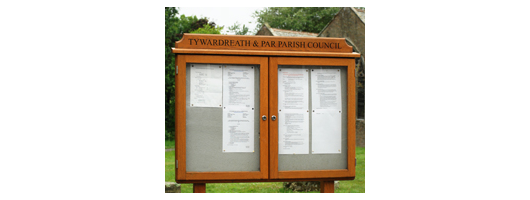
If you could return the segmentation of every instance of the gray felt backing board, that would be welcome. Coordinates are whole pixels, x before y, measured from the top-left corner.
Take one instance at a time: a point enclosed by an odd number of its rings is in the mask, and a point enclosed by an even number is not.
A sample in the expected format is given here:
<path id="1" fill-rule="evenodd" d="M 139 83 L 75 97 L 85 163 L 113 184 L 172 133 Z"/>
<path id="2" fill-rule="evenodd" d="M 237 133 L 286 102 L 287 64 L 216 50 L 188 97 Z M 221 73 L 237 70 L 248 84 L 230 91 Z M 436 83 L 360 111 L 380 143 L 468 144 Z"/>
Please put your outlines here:
<path id="1" fill-rule="evenodd" d="M 191 172 L 210 172 L 233 171 L 259 171 L 260 161 L 260 147 L 259 143 L 260 117 L 260 100 L 259 91 L 260 80 L 259 65 L 240 65 L 243 66 L 254 66 L 255 87 L 254 134 L 254 152 L 250 153 L 226 153 L 222 152 L 222 107 L 217 108 L 209 107 L 190 107 L 190 70 L 192 63 L 186 64 L 186 171 Z M 223 66 L 228 64 L 218 64 Z"/>
<path id="2" fill-rule="evenodd" d="M 324 170 L 343 169 L 347 169 L 347 101 L 347 67 L 339 66 L 293 66 L 279 65 L 277 69 L 288 68 L 309 69 L 309 79 L 308 83 L 309 97 L 309 110 L 312 111 L 311 82 L 311 69 L 340 69 L 341 83 L 341 100 L 342 104 L 341 123 L 341 154 L 311 154 L 312 130 L 311 124 L 312 116 L 312 112 L 309 112 L 309 154 L 298 154 L 294 155 L 282 154 L 278 154 L 278 170 L 281 171 L 306 170 Z"/>

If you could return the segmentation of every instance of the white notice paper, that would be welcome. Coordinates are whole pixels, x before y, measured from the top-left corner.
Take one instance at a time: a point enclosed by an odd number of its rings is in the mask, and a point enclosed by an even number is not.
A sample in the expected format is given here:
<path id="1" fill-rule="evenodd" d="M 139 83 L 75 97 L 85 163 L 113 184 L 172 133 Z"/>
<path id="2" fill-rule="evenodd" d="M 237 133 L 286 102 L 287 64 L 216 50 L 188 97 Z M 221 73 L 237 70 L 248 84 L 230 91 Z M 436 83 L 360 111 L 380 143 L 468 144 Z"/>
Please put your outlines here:
<path id="1" fill-rule="evenodd" d="M 254 111 L 246 109 L 247 110 L 228 109 L 223 109 L 223 152 L 254 152 Z"/>
<path id="2" fill-rule="evenodd" d="M 294 109 L 298 109 L 306 111 L 308 110 L 308 73 L 309 75 L 308 69 L 297 69 L 283 68 L 278 70 L 278 109 L 281 110 Z"/>
<path id="3" fill-rule="evenodd" d="M 308 101 L 309 96 L 308 85 L 308 80 L 309 74 L 308 69 L 302 69 L 282 68 L 278 70 L 278 141 L 278 154 L 309 154 L 309 124 Z"/>
<path id="4" fill-rule="evenodd" d="M 254 108 L 254 68 L 251 66 L 225 66 L 223 69 L 223 105 L 228 108 L 242 107 L 251 109 Z"/>
<path id="5" fill-rule="evenodd" d="M 317 110 L 312 113 L 312 154 L 341 154 L 341 114 L 339 111 L 323 110 Z"/>
<path id="6" fill-rule="evenodd" d="M 342 106 L 341 97 L 341 82 L 340 69 L 313 69 L 311 72 L 311 85 L 312 107 L 312 120 L 311 124 L 312 130 L 312 144 L 311 146 L 312 154 L 341 154 L 341 113 Z"/>
<path id="7" fill-rule="evenodd" d="M 313 69 L 311 73 L 311 82 L 312 108 L 313 110 L 322 109 L 341 110 L 341 95 L 340 97 L 341 88 L 340 69 Z"/>
<path id="8" fill-rule="evenodd" d="M 195 107 L 222 107 L 222 70 L 221 66 L 217 65 L 203 64 L 191 64 L 190 77 L 190 106 Z"/>
<path id="9" fill-rule="evenodd" d="M 227 65 L 223 67 L 223 79 L 222 83 L 223 93 L 223 152 L 254 152 L 254 85 L 254 68 L 251 66 L 233 66 Z"/>
<path id="10" fill-rule="evenodd" d="M 309 152 L 309 114 L 306 110 L 294 111 L 285 111 L 283 110 L 278 113 L 279 126 L 278 124 L 278 148 L 279 154 L 308 154 Z"/>

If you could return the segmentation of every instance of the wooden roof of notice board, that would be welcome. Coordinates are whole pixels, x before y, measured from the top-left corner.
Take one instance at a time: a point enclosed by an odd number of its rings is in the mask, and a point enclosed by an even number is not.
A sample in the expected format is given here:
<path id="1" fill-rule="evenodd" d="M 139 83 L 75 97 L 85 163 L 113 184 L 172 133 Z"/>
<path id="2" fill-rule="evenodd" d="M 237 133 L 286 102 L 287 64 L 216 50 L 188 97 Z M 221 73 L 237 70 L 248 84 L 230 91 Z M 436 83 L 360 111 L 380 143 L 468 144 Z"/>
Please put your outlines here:
<path id="1" fill-rule="evenodd" d="M 360 57 L 359 53 L 352 53 L 352 47 L 346 43 L 345 38 L 327 38 L 305 37 L 260 36 L 234 35 L 198 34 L 187 34 L 186 32 L 181 40 L 176 42 L 172 52 L 179 54 L 212 54 L 235 55 L 252 55 L 275 56 L 302 56 L 325 57 Z"/>

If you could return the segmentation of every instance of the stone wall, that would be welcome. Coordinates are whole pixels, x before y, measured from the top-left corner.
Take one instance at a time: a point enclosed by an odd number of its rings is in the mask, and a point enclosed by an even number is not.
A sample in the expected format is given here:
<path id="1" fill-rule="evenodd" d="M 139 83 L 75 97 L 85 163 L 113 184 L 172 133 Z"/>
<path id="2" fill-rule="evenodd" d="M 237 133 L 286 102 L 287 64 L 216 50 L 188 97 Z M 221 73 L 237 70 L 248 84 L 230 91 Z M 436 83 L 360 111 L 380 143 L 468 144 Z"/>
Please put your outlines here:
<path id="1" fill-rule="evenodd" d="M 320 181 L 309 181 L 307 182 L 284 182 L 283 185 L 284 188 L 287 189 L 298 192 L 318 191 L 320 191 Z M 334 181 L 334 185 L 335 189 L 338 189 L 339 185 L 339 181 Z"/>
<path id="2" fill-rule="evenodd" d="M 181 193 L 181 185 L 176 183 L 177 182 L 165 182 L 165 193 Z"/>
<path id="3" fill-rule="evenodd" d="M 357 48 L 360 52 L 363 57 L 365 56 L 365 24 L 361 20 L 354 12 L 351 8 L 347 7 L 341 9 L 334 19 L 330 23 L 321 33 L 319 37 L 328 37 L 347 38 L 354 43 Z"/>

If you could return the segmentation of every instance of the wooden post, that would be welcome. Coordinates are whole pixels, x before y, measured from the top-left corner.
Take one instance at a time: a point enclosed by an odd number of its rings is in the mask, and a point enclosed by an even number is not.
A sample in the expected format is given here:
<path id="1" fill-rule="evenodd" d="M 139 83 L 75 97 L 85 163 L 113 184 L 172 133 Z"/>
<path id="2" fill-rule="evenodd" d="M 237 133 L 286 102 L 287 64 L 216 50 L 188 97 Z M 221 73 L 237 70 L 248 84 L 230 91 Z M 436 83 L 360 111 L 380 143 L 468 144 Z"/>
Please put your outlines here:
<path id="1" fill-rule="evenodd" d="M 193 193 L 206 193 L 206 187 L 205 183 L 193 183 Z"/>
<path id="2" fill-rule="evenodd" d="M 334 193 L 334 181 L 321 181 L 320 186 L 320 192 L 323 193 Z"/>

